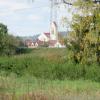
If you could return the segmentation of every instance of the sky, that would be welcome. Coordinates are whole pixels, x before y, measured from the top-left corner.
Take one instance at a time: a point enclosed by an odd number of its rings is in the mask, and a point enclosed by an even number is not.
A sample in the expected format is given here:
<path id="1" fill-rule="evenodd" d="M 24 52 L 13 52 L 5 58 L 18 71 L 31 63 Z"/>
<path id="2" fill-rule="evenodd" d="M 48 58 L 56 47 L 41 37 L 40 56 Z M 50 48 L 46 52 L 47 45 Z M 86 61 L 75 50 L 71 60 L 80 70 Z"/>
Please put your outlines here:
<path id="1" fill-rule="evenodd" d="M 0 0 L 0 23 L 4 23 L 3 24 L 7 25 L 9 32 L 9 34 L 12 34 L 16 36 L 32 36 L 36 34 L 40 34 L 44 32 L 49 32 L 50 28 L 50 0 L 34 0 L 33 4 L 31 1 L 32 0 Z M 60 13 L 58 20 L 59 18 L 60 20 L 61 16 L 65 16 L 69 17 L 70 20 L 71 18 L 71 13 L 70 15 L 67 9 L 66 11 L 63 5 L 60 9 L 59 7 L 58 14 Z M 65 30 L 65 28 L 61 28 L 61 30 Z M 60 25 L 61 27 L 60 23 L 61 24 L 59 20 L 59 27 Z"/>

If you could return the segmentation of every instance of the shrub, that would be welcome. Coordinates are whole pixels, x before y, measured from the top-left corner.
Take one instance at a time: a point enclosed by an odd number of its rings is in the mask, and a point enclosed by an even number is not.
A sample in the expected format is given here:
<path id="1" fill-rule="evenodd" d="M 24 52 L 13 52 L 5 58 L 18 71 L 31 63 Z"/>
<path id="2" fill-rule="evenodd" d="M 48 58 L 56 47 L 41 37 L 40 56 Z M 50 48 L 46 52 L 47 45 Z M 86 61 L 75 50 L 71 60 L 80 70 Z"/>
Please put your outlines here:
<path id="1" fill-rule="evenodd" d="M 84 64 L 76 64 L 70 60 L 64 60 L 68 58 L 61 56 L 62 54 L 60 55 L 61 49 L 59 49 L 58 53 L 54 53 L 53 51 L 55 50 L 51 49 L 43 49 L 43 51 L 42 51 L 38 49 L 38 50 L 32 52 L 34 53 L 19 55 L 11 57 L 4 57 L 0 58 L 0 69 L 1 71 L 5 71 L 8 73 L 6 74 L 14 73 L 19 76 L 25 76 L 23 75 L 27 74 L 34 77 L 38 78 L 47 79 L 57 79 L 62 80 L 67 79 L 74 80 L 79 79 L 83 79 L 90 80 L 88 79 L 95 81 L 100 81 L 100 69 L 99 65 L 95 64 L 88 65 Z M 48 53 L 52 55 L 53 54 L 55 54 L 56 55 L 50 56 L 48 58 Z M 59 54 L 59 56 L 55 57 L 55 56 Z M 56 49 L 55 52 L 57 51 Z M 44 51 L 44 55 L 43 53 Z M 51 58 L 52 56 L 52 60 Z"/>
<path id="2" fill-rule="evenodd" d="M 23 54 L 32 52 L 33 49 L 31 48 L 24 47 L 20 47 L 16 49 L 16 54 Z"/>

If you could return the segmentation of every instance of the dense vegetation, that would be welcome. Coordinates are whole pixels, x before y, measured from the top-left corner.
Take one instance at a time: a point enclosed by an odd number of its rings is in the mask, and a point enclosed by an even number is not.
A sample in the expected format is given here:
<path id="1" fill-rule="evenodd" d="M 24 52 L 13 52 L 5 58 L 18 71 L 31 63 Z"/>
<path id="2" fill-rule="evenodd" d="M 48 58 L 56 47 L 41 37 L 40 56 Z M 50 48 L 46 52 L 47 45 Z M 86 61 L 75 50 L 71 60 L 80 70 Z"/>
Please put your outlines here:
<path id="1" fill-rule="evenodd" d="M 4 99 L 0 99 L 2 100 L 56 100 L 54 99 L 61 100 L 66 100 L 66 98 L 70 98 L 70 100 L 75 100 L 73 99 L 78 98 L 82 100 L 88 100 L 89 97 L 90 99 L 91 100 L 99 100 L 100 94 L 99 96 L 100 90 L 100 67 L 96 64 L 95 63 L 89 66 L 90 65 L 82 64 L 75 64 L 74 62 L 70 61 L 70 51 L 69 51 L 66 49 L 56 49 L 44 48 L 40 48 L 38 49 L 32 49 L 34 50 L 30 53 L 28 54 L 14 55 L 16 56 L 6 57 L 0 57 L 0 97 Z"/>
<path id="2" fill-rule="evenodd" d="M 0 56 L 5 55 L 11 55 L 16 54 L 16 47 L 17 49 L 20 43 L 20 40 L 17 38 L 9 34 L 8 35 L 8 30 L 7 26 L 1 23 L 0 24 Z"/>
<path id="3" fill-rule="evenodd" d="M 75 64 L 74 62 L 70 61 L 69 54 L 71 53 L 66 49 L 49 49 L 43 48 L 45 49 L 34 49 L 32 53 L 23 55 L 16 56 L 10 57 L 1 57 L 0 60 L 0 71 L 5 71 L 6 73 L 4 74 L 8 75 L 12 73 L 14 73 L 18 76 L 24 76 L 26 74 L 30 76 L 33 76 L 38 78 L 49 79 L 61 79 L 59 80 L 69 79 L 73 80 L 78 79 L 83 79 L 87 80 L 89 79 L 95 81 L 100 81 L 100 69 L 99 65 L 94 63 L 95 64 L 90 65 L 82 64 Z"/>

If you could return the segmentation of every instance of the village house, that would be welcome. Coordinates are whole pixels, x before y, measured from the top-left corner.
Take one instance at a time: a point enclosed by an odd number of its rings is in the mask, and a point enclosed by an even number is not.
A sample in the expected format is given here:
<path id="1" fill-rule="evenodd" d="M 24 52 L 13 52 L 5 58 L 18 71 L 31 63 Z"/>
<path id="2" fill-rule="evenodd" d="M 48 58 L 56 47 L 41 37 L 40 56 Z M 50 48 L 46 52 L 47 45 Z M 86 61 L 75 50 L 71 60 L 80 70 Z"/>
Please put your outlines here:
<path id="1" fill-rule="evenodd" d="M 42 41 L 47 42 L 50 40 L 50 33 L 42 33 L 38 38 L 38 40 Z"/>
<path id="2" fill-rule="evenodd" d="M 31 39 L 27 39 L 26 41 L 25 39 L 25 46 L 29 48 L 37 48 L 38 47 L 38 43 L 37 42 L 33 42 Z"/>
<path id="3" fill-rule="evenodd" d="M 46 46 L 48 45 L 49 48 L 57 48 L 55 47 L 64 48 L 65 47 L 64 43 L 59 42 L 58 40 L 53 38 L 54 39 L 51 39 L 50 34 L 51 33 L 42 33 L 38 38 L 36 41 L 38 43 L 38 47 L 39 46 L 47 45 Z"/>
<path id="4" fill-rule="evenodd" d="M 57 30 L 57 26 L 55 22 L 54 21 L 51 25 L 51 27 L 50 32 L 45 32 L 39 35 L 33 40 L 28 39 L 28 40 L 25 41 L 25 45 L 29 48 L 35 48 L 43 46 L 41 47 L 57 48 L 55 47 L 59 48 L 57 47 L 61 48 L 65 48 L 64 42 L 61 42 L 59 37 L 60 37 L 61 34 L 63 38 L 63 34 L 67 34 L 67 32 L 58 32 Z"/>

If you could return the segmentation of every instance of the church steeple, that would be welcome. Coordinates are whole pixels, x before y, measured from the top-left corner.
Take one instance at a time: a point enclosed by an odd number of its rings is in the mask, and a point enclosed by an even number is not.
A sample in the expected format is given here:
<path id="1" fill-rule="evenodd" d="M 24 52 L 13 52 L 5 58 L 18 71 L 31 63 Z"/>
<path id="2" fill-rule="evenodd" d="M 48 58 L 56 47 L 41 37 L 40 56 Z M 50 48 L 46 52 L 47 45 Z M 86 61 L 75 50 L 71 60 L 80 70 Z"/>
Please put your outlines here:
<path id="1" fill-rule="evenodd" d="M 51 24 L 50 31 L 50 39 L 53 40 L 58 40 L 58 29 L 57 25 L 55 21 L 54 20 Z"/>

